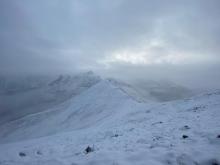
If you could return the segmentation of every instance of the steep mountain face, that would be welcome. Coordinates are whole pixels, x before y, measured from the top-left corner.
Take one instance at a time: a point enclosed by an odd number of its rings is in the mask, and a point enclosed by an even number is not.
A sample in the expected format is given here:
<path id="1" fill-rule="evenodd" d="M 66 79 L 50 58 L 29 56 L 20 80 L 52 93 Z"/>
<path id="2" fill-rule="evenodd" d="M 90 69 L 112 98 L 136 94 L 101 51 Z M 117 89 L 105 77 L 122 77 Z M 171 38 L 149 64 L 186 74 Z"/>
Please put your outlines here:
<path id="1" fill-rule="evenodd" d="M 5 124 L 0 127 L 0 163 L 3 165 L 10 165 L 14 164 L 21 165 L 25 164 L 32 165 L 57 165 L 70 165 L 81 164 L 88 165 L 92 164 L 123 165 L 143 164 L 160 165 L 208 165 L 219 164 L 220 146 L 220 122 L 220 91 L 217 91 L 181 100 L 161 103 L 155 102 L 144 103 L 136 100 L 121 88 L 122 84 L 111 80 L 102 80 L 83 92 L 69 100 L 47 111 L 30 115 L 18 120 Z M 90 146 L 89 152 L 85 149 Z M 123 86 L 129 87 L 125 83 Z"/>
<path id="2" fill-rule="evenodd" d="M 91 72 L 87 72 L 72 76 L 68 75 L 61 75 L 57 77 L 38 76 L 18 78 L 13 79 L 1 78 L 0 85 L 0 124 L 6 123 L 8 121 L 17 119 L 26 115 L 44 111 L 54 107 L 71 98 L 81 93 L 97 83 L 102 79 Z"/>

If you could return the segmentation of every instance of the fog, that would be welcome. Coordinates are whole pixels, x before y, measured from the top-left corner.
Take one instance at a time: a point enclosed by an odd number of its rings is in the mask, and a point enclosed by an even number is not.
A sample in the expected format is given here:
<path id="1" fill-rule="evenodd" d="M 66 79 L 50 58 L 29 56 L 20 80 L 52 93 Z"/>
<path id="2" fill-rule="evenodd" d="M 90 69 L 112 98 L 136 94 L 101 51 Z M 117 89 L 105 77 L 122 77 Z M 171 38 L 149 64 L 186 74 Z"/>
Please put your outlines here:
<path id="1" fill-rule="evenodd" d="M 220 88 L 220 46 L 220 9 L 220 0 L 187 0 L 183 1 L 175 0 L 135 0 L 113 0 L 109 1 L 97 0 L 36 0 L 21 0 L 17 1 L 11 0 L 0 0 L 0 73 L 6 75 L 17 74 L 15 75 L 28 74 L 54 74 L 78 72 L 92 70 L 96 73 L 105 77 L 115 77 L 123 79 L 142 79 L 167 80 L 176 82 L 189 87 L 208 88 Z"/>

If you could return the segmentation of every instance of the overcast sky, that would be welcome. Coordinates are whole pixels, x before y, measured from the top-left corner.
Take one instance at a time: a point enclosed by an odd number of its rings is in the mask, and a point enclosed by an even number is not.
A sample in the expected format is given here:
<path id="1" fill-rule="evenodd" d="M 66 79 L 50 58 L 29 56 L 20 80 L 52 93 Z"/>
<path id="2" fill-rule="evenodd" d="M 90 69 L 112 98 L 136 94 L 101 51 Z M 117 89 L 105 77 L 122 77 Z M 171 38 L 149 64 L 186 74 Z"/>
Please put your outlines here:
<path id="1" fill-rule="evenodd" d="M 205 87 L 220 88 L 220 1 L 218 0 L 101 0 L 0 0 L 0 72 L 5 74 L 12 73 L 53 73 L 70 72 L 92 70 L 102 75 L 121 77 L 156 79 L 166 79 L 184 84 Z"/>

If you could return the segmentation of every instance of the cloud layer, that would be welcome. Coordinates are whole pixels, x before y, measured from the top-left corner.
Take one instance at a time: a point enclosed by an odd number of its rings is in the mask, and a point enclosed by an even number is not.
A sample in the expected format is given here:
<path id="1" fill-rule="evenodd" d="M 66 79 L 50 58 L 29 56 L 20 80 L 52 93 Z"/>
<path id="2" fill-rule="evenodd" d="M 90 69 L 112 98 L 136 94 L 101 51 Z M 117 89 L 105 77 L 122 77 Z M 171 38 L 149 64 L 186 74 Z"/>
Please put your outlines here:
<path id="1" fill-rule="evenodd" d="M 67 72 L 79 70 L 93 70 L 104 75 L 136 77 L 155 78 L 166 78 L 190 84 L 198 84 L 199 81 L 204 83 L 200 86 L 215 87 L 220 87 L 220 73 L 216 70 L 220 69 L 220 18 L 220 0 L 188 0 L 184 1 L 174 0 L 152 0 L 148 1 L 144 0 L 113 0 L 109 1 L 97 0 L 92 1 L 88 0 L 40 0 L 36 1 L 32 0 L 22 0 L 18 1 L 10 0 L 1 0 L 0 5 L 0 68 L 2 73 L 20 73 L 31 72 L 35 73 L 48 72 Z M 139 74 L 130 74 L 134 72 Z"/>

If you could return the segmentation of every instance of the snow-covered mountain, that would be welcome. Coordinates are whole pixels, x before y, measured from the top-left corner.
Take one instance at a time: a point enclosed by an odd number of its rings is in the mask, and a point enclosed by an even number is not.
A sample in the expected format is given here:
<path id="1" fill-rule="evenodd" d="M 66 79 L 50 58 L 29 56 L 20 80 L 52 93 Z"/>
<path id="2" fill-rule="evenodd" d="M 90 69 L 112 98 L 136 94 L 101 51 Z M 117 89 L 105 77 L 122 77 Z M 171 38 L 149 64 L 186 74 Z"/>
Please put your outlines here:
<path id="1" fill-rule="evenodd" d="M 29 114 L 46 111 L 76 96 L 85 91 L 94 85 L 101 81 L 101 78 L 90 71 L 90 72 L 76 74 L 74 75 L 68 75 L 48 76 L 44 75 L 20 77 L 0 77 L 0 124 L 3 124 L 9 121 L 15 120 Z M 113 79 L 109 79 L 113 84 L 138 101 L 142 101 L 146 102 L 153 101 L 167 101 L 185 98 L 192 96 L 193 92 L 190 90 L 181 86 L 172 83 L 168 83 L 163 81 L 159 82 L 153 81 L 144 81 L 140 80 L 135 82 L 131 84 L 121 81 Z"/>
<path id="2" fill-rule="evenodd" d="M 132 98 L 123 92 L 118 88 L 114 86 L 107 80 L 103 80 L 92 87 L 86 91 L 75 97 L 47 111 L 28 115 L 20 119 L 12 121 L 0 126 L 0 140 L 4 142 L 13 141 L 25 140 L 30 138 L 34 138 L 43 136 L 47 136 L 51 134 L 54 134 L 66 131 L 92 127 L 93 126 L 107 118 L 109 122 L 109 116 L 117 115 L 117 116 L 121 113 L 116 111 L 122 111 L 123 107 L 128 104 L 136 104 Z"/>
<path id="3" fill-rule="evenodd" d="M 167 102 L 142 102 L 135 98 L 135 90 L 129 85 L 112 80 L 99 80 L 98 82 L 71 98 L 45 111 L 28 115 L 24 117 L 4 124 L 0 126 L 0 164 L 5 165 L 21 165 L 25 164 L 32 165 L 62 165 L 91 164 L 100 165 L 104 164 L 115 165 L 143 164 L 158 165 L 215 165 L 220 163 L 220 110 L 220 91 L 203 94 L 186 99 Z M 59 78 L 51 84 L 63 81 L 63 78 Z M 87 146 L 90 146 L 88 150 Z"/>
<path id="4" fill-rule="evenodd" d="M 8 121 L 17 119 L 26 115 L 44 111 L 54 107 L 69 99 L 74 97 L 86 90 L 100 81 L 102 79 L 98 76 L 97 76 L 92 72 L 88 72 L 70 76 L 71 75 L 48 76 L 39 76 L 7 78 L 2 77 L 0 80 L 0 125 Z"/>

